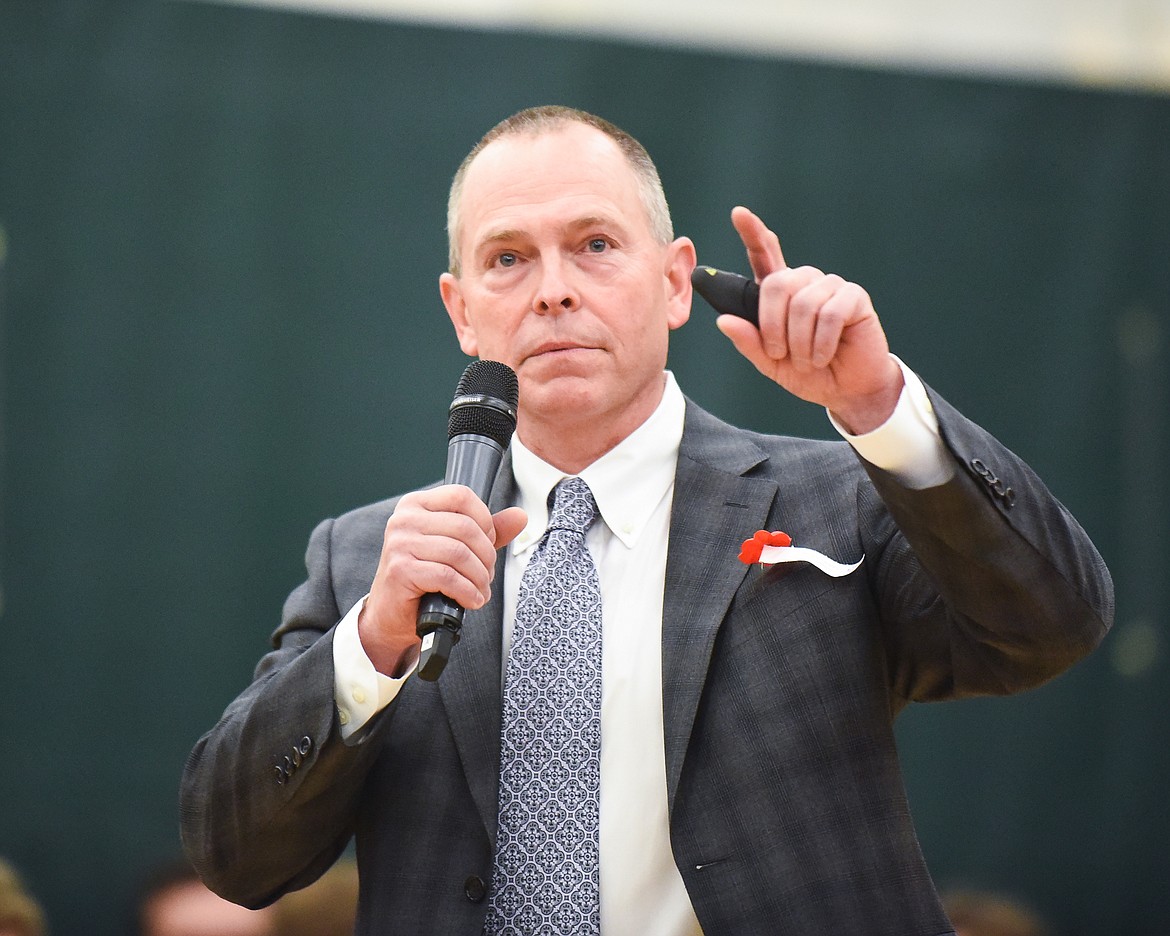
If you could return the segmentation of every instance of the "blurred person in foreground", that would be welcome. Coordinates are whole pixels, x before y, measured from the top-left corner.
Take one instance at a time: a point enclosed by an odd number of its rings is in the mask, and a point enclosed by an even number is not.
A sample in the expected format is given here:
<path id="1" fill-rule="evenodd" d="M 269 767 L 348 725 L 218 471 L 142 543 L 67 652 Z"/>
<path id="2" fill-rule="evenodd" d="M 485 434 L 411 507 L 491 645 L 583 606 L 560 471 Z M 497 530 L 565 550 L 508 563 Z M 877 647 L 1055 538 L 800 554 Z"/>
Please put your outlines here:
<path id="1" fill-rule="evenodd" d="M 274 904 L 276 930 L 280 936 L 352 936 L 356 923 L 359 883 L 356 862 L 351 858 L 342 858 L 308 887 L 288 893 Z"/>
<path id="2" fill-rule="evenodd" d="M 1052 936 L 1049 929 L 1037 913 L 1020 902 L 1005 895 L 983 891 L 963 889 L 951 891 L 943 895 L 943 905 L 955 929 L 956 936 Z"/>
<path id="3" fill-rule="evenodd" d="M 918 846 L 898 766 L 892 722 L 908 703 L 1023 691 L 1061 673 L 1100 642 L 1112 618 L 1112 580 L 1085 532 L 1020 459 L 957 411 L 892 355 L 870 297 L 861 286 L 811 267 L 788 268 L 777 236 L 746 207 L 731 213 L 760 289 L 759 324 L 721 315 L 717 327 L 777 388 L 826 409 L 843 442 L 814 441 L 749 432 L 726 425 L 687 399 L 666 367 L 669 334 L 689 319 L 695 245 L 673 233 L 658 174 L 642 146 L 612 124 L 583 112 L 549 106 L 516 114 L 485 135 L 454 176 L 448 212 L 450 259 L 439 290 L 463 352 L 511 366 L 520 381 L 517 428 L 486 505 L 462 485 L 428 487 L 321 523 L 309 540 L 306 582 L 294 591 L 254 680 L 194 748 L 183 775 L 182 830 L 187 851 L 212 889 L 247 906 L 262 906 L 317 878 L 354 836 L 362 882 L 357 933 L 688 935 L 741 933 L 933 936 L 952 933 Z M 443 593 L 468 609 L 461 640 L 437 682 L 417 678 L 416 610 L 424 593 Z"/>
<path id="4" fill-rule="evenodd" d="M 0 936 L 47 936 L 48 931 L 43 910 L 28 890 L 15 868 L 4 859 L 0 859 Z"/>
<path id="5" fill-rule="evenodd" d="M 139 896 L 137 907 L 138 936 L 277 936 L 275 909 L 270 907 L 257 910 L 244 908 L 213 893 L 187 863 L 180 862 L 158 869 L 148 880 Z"/>

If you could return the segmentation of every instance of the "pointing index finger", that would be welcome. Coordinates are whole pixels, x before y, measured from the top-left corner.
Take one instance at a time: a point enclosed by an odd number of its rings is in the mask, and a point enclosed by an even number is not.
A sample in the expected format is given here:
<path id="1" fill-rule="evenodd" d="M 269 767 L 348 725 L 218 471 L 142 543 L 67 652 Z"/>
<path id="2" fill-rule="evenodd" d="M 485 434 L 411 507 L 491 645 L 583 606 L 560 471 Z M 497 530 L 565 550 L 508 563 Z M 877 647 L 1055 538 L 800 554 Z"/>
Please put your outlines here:
<path id="1" fill-rule="evenodd" d="M 778 237 L 756 214 L 741 205 L 732 209 L 731 220 L 746 249 L 749 262 L 757 281 L 760 281 L 769 274 L 787 268 Z"/>

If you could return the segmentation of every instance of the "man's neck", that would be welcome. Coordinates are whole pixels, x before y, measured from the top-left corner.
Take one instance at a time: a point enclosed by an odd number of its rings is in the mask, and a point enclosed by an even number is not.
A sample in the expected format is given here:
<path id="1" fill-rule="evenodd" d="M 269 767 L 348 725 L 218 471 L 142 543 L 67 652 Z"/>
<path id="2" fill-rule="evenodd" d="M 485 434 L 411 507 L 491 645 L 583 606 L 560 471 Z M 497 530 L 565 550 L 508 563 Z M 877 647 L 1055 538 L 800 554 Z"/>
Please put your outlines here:
<path id="1" fill-rule="evenodd" d="M 529 450 L 544 461 L 569 475 L 576 475 L 617 446 L 630 433 L 624 432 L 610 436 L 599 436 L 595 431 L 590 437 L 584 431 L 578 434 L 560 427 L 560 431 L 554 432 L 532 431 L 531 427 L 525 426 L 517 430 L 518 435 Z"/>
<path id="2" fill-rule="evenodd" d="M 617 446 L 649 419 L 660 405 L 666 384 L 665 371 L 657 395 L 640 406 L 627 409 L 615 418 L 593 417 L 567 420 L 563 415 L 554 420 L 543 420 L 521 410 L 516 433 L 527 448 L 544 461 L 569 475 L 576 475 Z"/>

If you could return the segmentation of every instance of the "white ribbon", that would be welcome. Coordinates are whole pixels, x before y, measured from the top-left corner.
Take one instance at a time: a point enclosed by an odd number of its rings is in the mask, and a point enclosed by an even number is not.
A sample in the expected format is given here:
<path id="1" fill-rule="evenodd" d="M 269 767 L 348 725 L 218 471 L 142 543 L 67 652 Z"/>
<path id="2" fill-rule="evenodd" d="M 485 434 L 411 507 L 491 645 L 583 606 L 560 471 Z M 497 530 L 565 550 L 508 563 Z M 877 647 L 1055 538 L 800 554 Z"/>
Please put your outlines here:
<path id="1" fill-rule="evenodd" d="M 861 566 L 864 556 L 856 562 L 850 565 L 840 563 L 817 551 L 809 548 L 789 546 L 783 547 L 765 545 L 761 548 L 760 565 L 769 565 L 788 562 L 808 562 L 826 574 L 833 577 L 842 577 L 851 573 Z"/>

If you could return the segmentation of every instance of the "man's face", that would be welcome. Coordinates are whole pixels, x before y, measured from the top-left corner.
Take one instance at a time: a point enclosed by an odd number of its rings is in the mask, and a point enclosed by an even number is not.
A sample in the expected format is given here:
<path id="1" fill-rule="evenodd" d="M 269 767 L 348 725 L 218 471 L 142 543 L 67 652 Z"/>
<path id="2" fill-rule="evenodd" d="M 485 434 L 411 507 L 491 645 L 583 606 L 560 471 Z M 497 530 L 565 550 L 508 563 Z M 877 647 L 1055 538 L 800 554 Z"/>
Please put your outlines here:
<path id="1" fill-rule="evenodd" d="M 612 140 L 591 126 L 572 124 L 545 135 L 504 137 L 486 146 L 469 167 L 462 195 L 460 243 L 463 264 L 459 278 L 444 273 L 439 285 L 464 353 L 506 363 L 516 371 L 520 386 L 520 435 L 530 445 L 543 430 L 582 426 L 612 434 L 614 445 L 649 416 L 661 398 L 669 331 L 683 324 L 689 315 L 694 248 L 684 237 L 667 246 L 654 241 L 633 170 Z"/>

